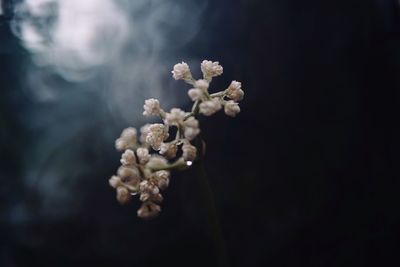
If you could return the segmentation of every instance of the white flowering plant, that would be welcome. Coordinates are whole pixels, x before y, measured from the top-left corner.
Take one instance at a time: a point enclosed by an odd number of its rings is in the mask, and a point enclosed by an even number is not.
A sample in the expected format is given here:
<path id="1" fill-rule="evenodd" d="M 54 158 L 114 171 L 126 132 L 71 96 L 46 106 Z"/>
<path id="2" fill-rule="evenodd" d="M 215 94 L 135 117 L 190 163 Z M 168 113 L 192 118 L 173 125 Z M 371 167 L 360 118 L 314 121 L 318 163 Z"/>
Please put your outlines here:
<path id="1" fill-rule="evenodd" d="M 192 111 L 186 112 L 178 108 L 172 108 L 168 113 L 161 108 L 159 100 L 153 98 L 145 100 L 143 116 L 158 116 L 162 123 L 147 124 L 141 127 L 139 139 L 137 130 L 131 127 L 124 129 L 120 136 L 115 142 L 116 149 L 122 152 L 121 165 L 116 174 L 109 179 L 109 183 L 116 191 L 116 197 L 119 203 L 124 204 L 130 201 L 133 196 L 138 195 L 142 204 L 136 214 L 142 218 L 151 218 L 157 216 L 161 210 L 160 204 L 164 198 L 160 192 L 168 187 L 170 178 L 170 171 L 175 169 L 180 170 L 189 168 L 198 157 L 199 151 L 204 150 L 200 147 L 196 147 L 194 141 L 199 135 L 200 131 L 199 122 L 196 117 L 200 114 L 207 116 L 211 116 L 223 108 L 226 115 L 234 117 L 241 111 L 238 102 L 242 100 L 244 95 L 240 82 L 233 80 L 226 90 L 213 93 L 209 93 L 209 86 L 213 78 L 219 76 L 223 73 L 223 67 L 217 62 L 205 60 L 200 64 L 203 78 L 198 80 L 194 79 L 188 65 L 184 62 L 176 64 L 173 68 L 172 75 L 175 80 L 182 80 L 193 87 L 188 90 L 188 96 L 193 102 Z M 170 131 L 174 127 L 176 132 L 175 137 L 170 136 Z"/>

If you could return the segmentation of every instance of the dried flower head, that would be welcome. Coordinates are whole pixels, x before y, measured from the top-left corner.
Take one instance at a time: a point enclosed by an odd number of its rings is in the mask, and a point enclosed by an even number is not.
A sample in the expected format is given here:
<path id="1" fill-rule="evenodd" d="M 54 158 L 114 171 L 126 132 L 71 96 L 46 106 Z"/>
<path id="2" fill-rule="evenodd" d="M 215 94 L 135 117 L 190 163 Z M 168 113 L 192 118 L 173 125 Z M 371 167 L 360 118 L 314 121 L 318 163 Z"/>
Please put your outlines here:
<path id="1" fill-rule="evenodd" d="M 165 190 L 168 187 L 169 183 L 170 176 L 170 172 L 165 170 L 161 170 L 154 173 L 154 179 L 157 185 L 161 190 Z"/>
<path id="2" fill-rule="evenodd" d="M 161 209 L 162 208 L 158 205 L 152 202 L 144 202 L 140 208 L 137 212 L 138 217 L 145 219 L 149 219 L 154 217 L 158 215 L 160 213 Z"/>
<path id="3" fill-rule="evenodd" d="M 188 95 L 192 101 L 194 101 L 203 100 L 204 98 L 204 93 L 201 89 L 197 88 L 193 88 L 188 91 Z"/>
<path id="4" fill-rule="evenodd" d="M 128 202 L 131 198 L 131 195 L 128 189 L 122 186 L 120 186 L 116 188 L 117 195 L 116 197 L 118 202 L 122 204 L 124 204 Z"/>
<path id="5" fill-rule="evenodd" d="M 121 158 L 121 165 L 117 171 L 117 175 L 112 176 L 109 180 L 109 185 L 116 190 L 116 198 L 119 203 L 124 204 L 131 200 L 133 196 L 137 195 L 142 204 L 136 213 L 139 217 L 148 219 L 157 216 L 161 210 L 160 203 L 164 200 L 160 192 L 169 186 L 171 175 L 170 170 L 189 168 L 198 157 L 198 148 L 192 142 L 199 136 L 200 130 L 199 121 L 195 118 L 200 114 L 210 116 L 223 108 L 228 116 L 234 117 L 241 111 L 237 101 L 242 100 L 244 93 L 239 82 L 233 80 L 227 89 L 213 93 L 208 92 L 213 77 L 223 74 L 223 69 L 219 62 L 205 60 L 200 64 L 204 79 L 194 80 L 188 65 L 184 62 L 176 64 L 172 69 L 173 79 L 182 80 L 194 86 L 187 91 L 189 96 L 194 103 L 191 112 L 186 112 L 178 108 L 173 108 L 167 113 L 161 108 L 159 100 L 152 98 L 145 101 L 143 115 L 148 116 L 152 115 L 160 117 L 161 123 L 147 124 L 140 128 L 140 136 L 138 141 L 136 128 L 125 128 L 115 143 L 116 148 L 123 152 Z M 171 127 L 176 131 L 175 138 L 167 141 Z"/>
<path id="6" fill-rule="evenodd" d="M 184 121 L 184 136 L 187 140 L 191 141 L 200 133 L 199 124 L 198 120 L 193 117 L 191 117 Z"/>
<path id="7" fill-rule="evenodd" d="M 174 66 L 172 71 L 173 77 L 176 80 L 182 80 L 189 81 L 192 79 L 192 75 L 190 71 L 190 69 L 187 63 L 183 62 L 175 65 Z"/>
<path id="8" fill-rule="evenodd" d="M 146 137 L 146 142 L 155 150 L 159 150 L 162 142 L 167 139 L 169 135 L 168 132 L 168 126 L 162 124 L 156 123 L 158 124 L 153 124 L 149 126 L 149 131 Z"/>
<path id="9" fill-rule="evenodd" d="M 139 189 L 141 193 L 156 194 L 158 194 L 160 191 L 156 184 L 153 182 L 146 180 L 145 180 L 140 183 Z"/>
<path id="10" fill-rule="evenodd" d="M 124 166 L 120 166 L 118 169 L 117 173 L 120 178 L 125 181 L 140 177 L 140 173 L 136 166 L 128 166 L 130 167 Z"/>
<path id="11" fill-rule="evenodd" d="M 202 102 L 199 107 L 200 109 L 200 113 L 201 113 L 206 116 L 211 116 L 222 108 L 222 105 L 220 100 L 216 98 L 213 98 L 213 99 L 206 101 Z"/>
<path id="12" fill-rule="evenodd" d="M 147 135 L 150 131 L 149 129 L 151 125 L 151 123 L 150 125 L 149 123 L 144 125 L 140 128 L 140 132 L 141 134 L 139 139 L 142 144 L 146 144 L 146 139 Z"/>
<path id="13" fill-rule="evenodd" d="M 197 150 L 195 146 L 189 144 L 185 144 L 182 146 L 183 156 L 183 157 L 185 161 L 189 161 L 193 162 L 195 159 L 197 154 Z"/>
<path id="14" fill-rule="evenodd" d="M 243 99 L 244 95 L 244 93 L 242 89 L 241 88 L 241 83 L 237 81 L 232 81 L 230 85 L 226 90 L 226 96 L 231 99 L 235 101 L 240 101 Z"/>
<path id="15" fill-rule="evenodd" d="M 117 176 L 113 175 L 109 180 L 109 185 L 114 188 L 116 188 L 120 185 L 121 181 L 121 178 Z"/>
<path id="16" fill-rule="evenodd" d="M 201 70 L 203 73 L 203 75 L 204 79 L 209 80 L 213 77 L 215 77 L 221 75 L 223 72 L 223 68 L 219 63 L 218 61 L 214 62 L 206 60 L 204 60 L 201 64 Z"/>
<path id="17" fill-rule="evenodd" d="M 186 113 L 182 110 L 178 108 L 172 108 L 170 112 L 168 113 L 166 113 L 164 123 L 170 126 L 176 125 L 174 126 L 177 126 L 182 123 L 186 115 Z"/>
<path id="18" fill-rule="evenodd" d="M 121 134 L 120 138 L 118 138 L 115 142 L 115 146 L 117 150 L 122 151 L 123 151 L 129 148 L 134 148 L 136 144 L 137 140 L 137 132 L 135 128 L 130 127 L 125 129 L 124 129 Z"/>
<path id="19" fill-rule="evenodd" d="M 208 90 L 209 86 L 209 82 L 207 80 L 203 79 L 200 79 L 196 81 L 194 85 L 195 88 L 199 89 L 204 92 Z"/>
<path id="20" fill-rule="evenodd" d="M 175 158 L 178 150 L 176 143 L 171 142 L 173 143 L 162 143 L 160 147 L 160 154 L 164 156 L 168 159 L 172 159 Z"/>
<path id="21" fill-rule="evenodd" d="M 146 164 L 150 159 L 150 157 L 151 157 L 147 148 L 138 148 L 136 152 L 138 158 L 140 163 L 142 164 Z"/>
<path id="22" fill-rule="evenodd" d="M 227 115 L 233 117 L 234 117 L 240 112 L 240 108 L 238 104 L 232 100 L 230 100 L 226 102 L 224 106 L 224 110 L 226 114 Z"/>
<path id="23" fill-rule="evenodd" d="M 145 100 L 145 103 L 143 107 L 144 109 L 143 115 L 147 116 L 151 116 L 152 115 L 156 116 L 160 115 L 160 110 L 161 112 L 159 100 L 152 98 L 150 99 Z"/>
<path id="24" fill-rule="evenodd" d="M 136 163 L 136 159 L 135 155 L 133 151 L 129 149 L 127 149 L 122 155 L 121 160 L 121 164 L 124 166 L 134 165 Z"/>

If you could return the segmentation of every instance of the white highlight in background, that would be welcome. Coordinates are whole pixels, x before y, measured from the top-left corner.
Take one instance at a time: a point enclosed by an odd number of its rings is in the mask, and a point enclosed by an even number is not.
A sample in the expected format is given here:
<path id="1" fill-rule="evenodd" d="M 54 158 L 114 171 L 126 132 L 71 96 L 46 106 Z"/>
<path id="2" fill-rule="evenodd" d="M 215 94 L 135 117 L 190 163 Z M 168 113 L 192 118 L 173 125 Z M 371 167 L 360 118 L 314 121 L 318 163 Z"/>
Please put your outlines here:
<path id="1" fill-rule="evenodd" d="M 37 64 L 43 66 L 56 66 L 68 80 L 79 80 L 84 71 L 106 63 L 119 51 L 128 38 L 128 29 L 130 25 L 127 14 L 111 0 L 27 0 L 17 7 L 17 13 L 21 18 L 17 25 L 16 32 L 24 42 L 25 47 L 29 49 L 34 55 L 34 59 Z"/>

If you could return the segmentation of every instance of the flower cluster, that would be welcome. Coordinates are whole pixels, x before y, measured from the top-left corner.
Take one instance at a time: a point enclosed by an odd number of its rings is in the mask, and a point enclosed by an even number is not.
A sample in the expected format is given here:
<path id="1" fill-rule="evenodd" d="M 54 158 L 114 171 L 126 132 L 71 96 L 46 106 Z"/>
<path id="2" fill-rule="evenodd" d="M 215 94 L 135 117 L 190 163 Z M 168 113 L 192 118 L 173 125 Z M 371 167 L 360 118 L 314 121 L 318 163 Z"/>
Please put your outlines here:
<path id="1" fill-rule="evenodd" d="M 194 102 L 191 112 L 186 112 L 178 108 L 172 108 L 168 113 L 162 109 L 158 100 L 153 98 L 145 101 L 143 116 L 159 116 L 161 123 L 147 124 L 141 127 L 139 137 L 136 129 L 131 127 L 124 129 L 120 136 L 115 143 L 116 149 L 122 152 L 121 165 L 116 174 L 109 179 L 110 186 L 116 189 L 116 199 L 122 204 L 128 203 L 133 196 L 138 195 L 142 204 L 136 214 L 142 218 L 151 218 L 157 216 L 161 210 L 160 204 L 163 199 L 161 192 L 168 187 L 170 178 L 170 170 L 188 168 L 197 159 L 198 149 L 191 143 L 200 134 L 199 121 L 195 118 L 199 113 L 209 117 L 223 108 L 226 115 L 234 117 L 241 111 L 237 101 L 242 100 L 244 95 L 240 82 L 233 80 L 227 89 L 214 93 L 209 93 L 209 86 L 213 77 L 221 76 L 223 69 L 219 62 L 204 60 L 201 64 L 201 70 L 204 78 L 198 80 L 194 79 L 188 65 L 184 62 L 177 64 L 173 67 L 172 73 L 174 80 L 183 80 L 193 87 L 187 91 L 189 98 Z M 170 131 L 174 127 L 176 131 L 175 137 L 170 136 Z"/>

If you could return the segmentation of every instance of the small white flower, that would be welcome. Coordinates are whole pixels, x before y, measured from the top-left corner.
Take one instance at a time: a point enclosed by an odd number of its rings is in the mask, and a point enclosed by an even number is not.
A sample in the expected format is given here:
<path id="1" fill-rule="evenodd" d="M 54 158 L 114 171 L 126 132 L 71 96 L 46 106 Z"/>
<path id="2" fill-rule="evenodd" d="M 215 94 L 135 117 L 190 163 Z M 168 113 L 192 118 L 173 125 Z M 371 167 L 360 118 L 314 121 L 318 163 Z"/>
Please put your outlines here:
<path id="1" fill-rule="evenodd" d="M 158 205 L 152 202 L 148 202 L 144 202 L 143 203 L 137 212 L 138 217 L 145 219 L 148 219 L 153 218 L 159 214 L 161 210 L 161 207 Z"/>
<path id="2" fill-rule="evenodd" d="M 149 132 L 146 137 L 146 142 L 155 150 L 159 150 L 162 142 L 167 139 L 169 135 L 168 132 L 168 128 L 166 125 L 160 124 L 153 124 L 149 126 Z"/>
<path id="3" fill-rule="evenodd" d="M 147 135 L 148 134 L 150 130 L 149 129 L 151 125 L 151 124 L 148 123 L 144 125 L 140 128 L 141 135 L 140 136 L 140 141 L 143 145 L 144 144 L 146 143 L 146 139 Z"/>
<path id="4" fill-rule="evenodd" d="M 188 91 L 188 95 L 192 101 L 203 100 L 204 98 L 204 94 L 202 90 L 197 88 L 193 88 Z"/>
<path id="5" fill-rule="evenodd" d="M 176 144 L 172 143 L 162 143 L 160 147 L 160 154 L 164 156 L 169 159 L 172 159 L 176 157 L 177 151 L 178 149 Z"/>
<path id="6" fill-rule="evenodd" d="M 209 80 L 213 77 L 215 77 L 221 75 L 223 72 L 223 68 L 219 63 L 218 61 L 214 62 L 206 60 L 204 60 L 201 64 L 201 70 L 203 74 L 204 79 Z"/>
<path id="7" fill-rule="evenodd" d="M 184 137 L 190 141 L 192 140 L 200 133 L 199 124 L 198 120 L 193 117 L 189 117 L 188 119 L 184 121 Z"/>
<path id="8" fill-rule="evenodd" d="M 165 124 L 170 125 L 178 125 L 183 122 L 184 119 L 186 115 L 186 113 L 182 110 L 178 108 L 172 108 L 170 112 L 168 113 L 166 113 L 165 120 L 164 119 Z"/>
<path id="9" fill-rule="evenodd" d="M 158 187 L 162 190 L 164 190 L 168 187 L 169 183 L 170 176 L 170 172 L 165 170 L 161 170 L 154 173 L 154 178 Z"/>
<path id="10" fill-rule="evenodd" d="M 193 128 L 187 127 L 186 129 L 185 127 L 184 134 L 185 138 L 189 140 L 190 141 L 191 141 L 200 133 L 200 129 L 198 128 Z"/>
<path id="11" fill-rule="evenodd" d="M 186 127 L 195 128 L 199 128 L 199 121 L 193 117 L 189 117 L 188 119 L 184 121 L 184 126 Z"/>
<path id="12" fill-rule="evenodd" d="M 125 182 L 125 185 L 129 186 L 129 190 L 130 190 L 135 193 L 137 193 L 139 189 L 140 181 L 141 183 L 140 177 L 135 177 L 137 178 L 132 178 L 129 180 Z"/>
<path id="13" fill-rule="evenodd" d="M 116 188 L 117 196 L 116 195 L 117 201 L 121 204 L 125 204 L 131 199 L 131 195 L 128 189 L 122 186 L 120 186 Z"/>
<path id="14" fill-rule="evenodd" d="M 147 148 L 138 148 L 136 152 L 137 156 L 139 160 L 140 164 L 145 164 L 150 160 L 150 156 L 151 157 Z"/>
<path id="15" fill-rule="evenodd" d="M 115 146 L 117 150 L 121 151 L 125 150 L 129 148 L 134 148 L 135 144 L 136 146 L 137 138 L 137 132 L 135 128 L 130 127 L 125 129 L 124 129 L 121 134 L 120 138 L 118 138 L 115 142 Z"/>
<path id="16" fill-rule="evenodd" d="M 168 162 L 165 158 L 159 155 L 155 155 L 153 154 L 150 159 L 148 163 L 146 165 L 147 168 L 154 169 L 162 168 L 166 166 Z"/>
<path id="17" fill-rule="evenodd" d="M 141 182 L 139 188 L 141 194 L 144 193 L 146 193 L 154 195 L 159 193 L 159 189 L 155 183 L 145 180 Z"/>
<path id="18" fill-rule="evenodd" d="M 159 179 L 169 179 L 170 177 L 170 172 L 166 170 L 163 170 L 155 172 L 156 178 Z"/>
<path id="19" fill-rule="evenodd" d="M 127 166 L 136 164 L 136 158 L 134 152 L 132 150 L 128 149 L 123 153 L 120 161 L 122 165 Z"/>
<path id="20" fill-rule="evenodd" d="M 187 63 L 183 62 L 175 65 L 174 65 L 172 73 L 175 80 L 182 80 L 189 81 L 192 79 L 192 75 L 191 74 L 190 69 Z"/>
<path id="21" fill-rule="evenodd" d="M 209 82 L 207 80 L 203 79 L 200 79 L 195 82 L 194 87 L 199 89 L 203 91 L 207 91 L 207 90 L 209 87 Z"/>
<path id="22" fill-rule="evenodd" d="M 226 91 L 225 91 L 228 98 L 229 98 L 235 101 L 240 101 L 242 100 L 244 96 L 244 92 L 241 88 L 241 82 L 236 81 L 232 81 L 230 85 Z"/>
<path id="23" fill-rule="evenodd" d="M 148 193 L 141 193 L 139 199 L 140 201 L 144 202 L 150 200 L 151 195 Z"/>
<path id="24" fill-rule="evenodd" d="M 163 198 L 161 194 L 160 193 L 155 195 L 153 195 L 146 193 L 142 193 L 140 196 L 140 201 L 144 202 L 149 201 L 160 203 L 163 201 Z"/>
<path id="25" fill-rule="evenodd" d="M 129 167 L 121 166 L 118 170 L 117 172 L 119 177 L 121 177 L 121 181 L 126 185 L 129 185 L 131 190 L 137 190 L 141 179 L 139 171 L 136 167 Z"/>
<path id="26" fill-rule="evenodd" d="M 209 84 L 206 80 L 202 79 L 195 81 L 194 87 L 188 91 L 188 95 L 191 99 L 193 101 L 201 100 L 205 100 L 205 95 L 209 86 Z"/>
<path id="27" fill-rule="evenodd" d="M 121 183 L 121 178 L 115 175 L 113 175 L 109 180 L 109 185 L 114 188 L 118 187 L 122 182 Z"/>
<path id="28" fill-rule="evenodd" d="M 221 109 L 222 107 L 220 100 L 216 98 L 213 98 L 213 99 L 206 101 L 202 102 L 199 106 L 200 110 L 200 114 L 201 113 L 207 116 L 211 116 L 212 115 Z"/>
<path id="29" fill-rule="evenodd" d="M 159 193 L 160 194 L 152 195 L 150 196 L 149 200 L 153 202 L 160 203 L 163 201 L 163 196 Z"/>
<path id="30" fill-rule="evenodd" d="M 225 105 L 224 110 L 226 114 L 227 115 L 233 117 L 234 117 L 240 112 L 240 108 L 238 104 L 232 100 L 230 100 L 225 103 Z"/>
<path id="31" fill-rule="evenodd" d="M 157 116 L 160 114 L 160 105 L 159 100 L 152 98 L 145 100 L 145 103 L 143 107 L 144 109 L 143 115 L 148 116 L 154 115 Z"/>
<path id="32" fill-rule="evenodd" d="M 194 161 L 196 157 L 197 153 L 197 150 L 195 146 L 188 144 L 184 144 L 182 147 L 183 155 L 182 155 L 185 161 Z"/>
<path id="33" fill-rule="evenodd" d="M 122 180 L 128 180 L 136 178 L 140 178 L 140 174 L 138 169 L 135 167 L 130 167 L 122 166 L 118 169 L 117 173 L 119 177 L 121 177 Z"/>

